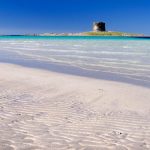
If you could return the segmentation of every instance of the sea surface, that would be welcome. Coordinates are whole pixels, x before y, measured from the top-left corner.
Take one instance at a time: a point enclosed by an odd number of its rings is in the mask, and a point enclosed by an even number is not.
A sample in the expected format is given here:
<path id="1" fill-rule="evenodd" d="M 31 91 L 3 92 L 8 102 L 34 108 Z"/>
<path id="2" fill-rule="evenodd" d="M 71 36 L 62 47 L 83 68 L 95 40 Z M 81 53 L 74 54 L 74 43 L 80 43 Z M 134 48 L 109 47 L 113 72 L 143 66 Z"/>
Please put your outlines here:
<path id="1" fill-rule="evenodd" d="M 17 63 L 28 64 L 32 64 L 37 63 L 37 66 L 41 64 L 45 64 L 48 66 L 54 65 L 59 66 L 57 70 L 58 71 L 65 67 L 71 68 L 83 72 L 84 75 L 88 74 L 92 75 L 97 74 L 97 77 L 101 78 L 102 77 L 112 75 L 111 79 L 113 80 L 121 78 L 125 81 L 142 84 L 150 87 L 150 39 L 135 38 L 121 37 L 89 37 L 91 36 L 84 37 L 80 36 L 74 37 L 75 36 L 69 37 L 62 36 L 60 37 L 42 37 L 34 36 L 36 37 L 28 36 L 0 36 L 0 62 Z"/>

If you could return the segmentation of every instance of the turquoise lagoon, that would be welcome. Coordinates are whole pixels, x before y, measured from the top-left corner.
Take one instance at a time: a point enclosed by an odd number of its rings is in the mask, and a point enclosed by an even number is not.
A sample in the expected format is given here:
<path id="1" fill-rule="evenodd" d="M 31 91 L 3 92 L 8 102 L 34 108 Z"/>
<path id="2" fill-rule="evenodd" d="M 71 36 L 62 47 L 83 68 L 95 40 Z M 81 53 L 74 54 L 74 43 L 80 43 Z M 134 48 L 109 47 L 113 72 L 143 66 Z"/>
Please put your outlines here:
<path id="1" fill-rule="evenodd" d="M 27 65 L 32 66 L 32 64 L 36 64 L 36 67 L 48 68 L 54 71 L 68 72 L 76 74 L 73 70 L 77 70 L 79 75 L 91 76 L 101 78 L 107 77 L 111 80 L 116 80 L 120 79 L 126 82 L 132 82 L 138 84 L 149 86 L 150 84 L 150 39 L 139 38 L 123 37 L 110 37 L 72 36 L 57 36 L 53 37 L 27 36 L 0 36 L 0 61 L 2 62 L 13 63 L 23 65 Z"/>

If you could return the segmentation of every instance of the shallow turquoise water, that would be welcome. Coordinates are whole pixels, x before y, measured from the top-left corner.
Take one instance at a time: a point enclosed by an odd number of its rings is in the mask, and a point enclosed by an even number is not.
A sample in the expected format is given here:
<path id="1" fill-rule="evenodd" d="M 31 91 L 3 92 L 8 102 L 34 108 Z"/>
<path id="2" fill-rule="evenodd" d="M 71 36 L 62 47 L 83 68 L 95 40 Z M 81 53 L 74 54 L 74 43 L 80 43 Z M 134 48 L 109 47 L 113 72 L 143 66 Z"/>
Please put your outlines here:
<path id="1" fill-rule="evenodd" d="M 22 39 L 31 40 L 29 39 L 36 40 L 43 40 L 41 39 L 46 40 L 46 39 L 49 40 L 57 40 L 55 39 L 60 40 L 150 40 L 150 38 L 140 38 L 130 37 L 114 36 L 0 36 L 0 39 Z"/>
<path id="2" fill-rule="evenodd" d="M 131 79 L 135 80 L 139 80 L 145 82 L 150 82 L 150 40 L 148 39 L 133 38 L 123 37 L 89 37 L 91 36 L 83 37 L 68 37 L 64 36 L 58 37 L 43 37 L 21 36 L 0 36 L 0 61 L 6 61 L 10 62 L 19 60 L 30 61 L 32 60 L 32 62 L 37 61 L 51 63 L 61 64 L 69 66 L 73 66 L 87 70 L 96 71 L 100 71 L 109 73 L 113 73 L 117 75 L 124 76 Z"/>

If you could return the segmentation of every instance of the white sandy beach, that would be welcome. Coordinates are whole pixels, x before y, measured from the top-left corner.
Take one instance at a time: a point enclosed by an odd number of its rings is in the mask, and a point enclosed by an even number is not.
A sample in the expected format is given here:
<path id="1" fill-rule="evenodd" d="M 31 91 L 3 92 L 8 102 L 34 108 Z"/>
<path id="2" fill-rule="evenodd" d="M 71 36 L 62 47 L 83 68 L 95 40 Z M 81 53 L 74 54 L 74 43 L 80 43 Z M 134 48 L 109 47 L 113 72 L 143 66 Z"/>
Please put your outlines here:
<path id="1" fill-rule="evenodd" d="M 110 150 L 150 150 L 150 89 L 138 86 L 122 83 L 88 78 L 69 75 L 36 69 L 28 68 L 10 64 L 1 63 L 0 66 L 0 150 Z"/>

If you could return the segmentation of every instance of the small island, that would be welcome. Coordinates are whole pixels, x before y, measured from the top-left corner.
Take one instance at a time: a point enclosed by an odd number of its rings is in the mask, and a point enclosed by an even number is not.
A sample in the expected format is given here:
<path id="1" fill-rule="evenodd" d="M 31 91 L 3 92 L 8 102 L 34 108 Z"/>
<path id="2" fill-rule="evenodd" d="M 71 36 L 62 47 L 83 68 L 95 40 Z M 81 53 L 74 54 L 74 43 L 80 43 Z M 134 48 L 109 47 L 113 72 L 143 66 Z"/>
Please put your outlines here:
<path id="1" fill-rule="evenodd" d="M 39 33 L 29 34 L 31 33 L 27 34 L 19 34 L 13 35 L 15 34 L 11 35 L 0 35 L 3 36 L 84 36 L 82 37 L 87 36 L 107 36 L 105 37 L 110 36 L 114 36 L 118 37 L 117 36 L 125 37 L 144 38 L 148 38 L 149 40 L 150 36 L 145 36 L 144 34 L 132 33 L 123 32 L 115 31 L 107 31 L 106 28 L 106 23 L 104 22 L 94 22 L 92 28 L 92 30 L 90 31 L 85 32 L 69 33 L 54 33 L 56 32 L 41 33 L 37 34 Z"/>
<path id="2" fill-rule="evenodd" d="M 106 29 L 106 23 L 104 22 L 94 22 L 93 24 L 92 31 L 87 32 L 75 33 L 49 33 L 35 34 L 33 35 L 40 36 L 127 36 L 132 37 L 130 36 L 139 37 L 144 37 L 144 35 L 142 34 L 128 33 L 124 32 L 108 31 Z"/>

